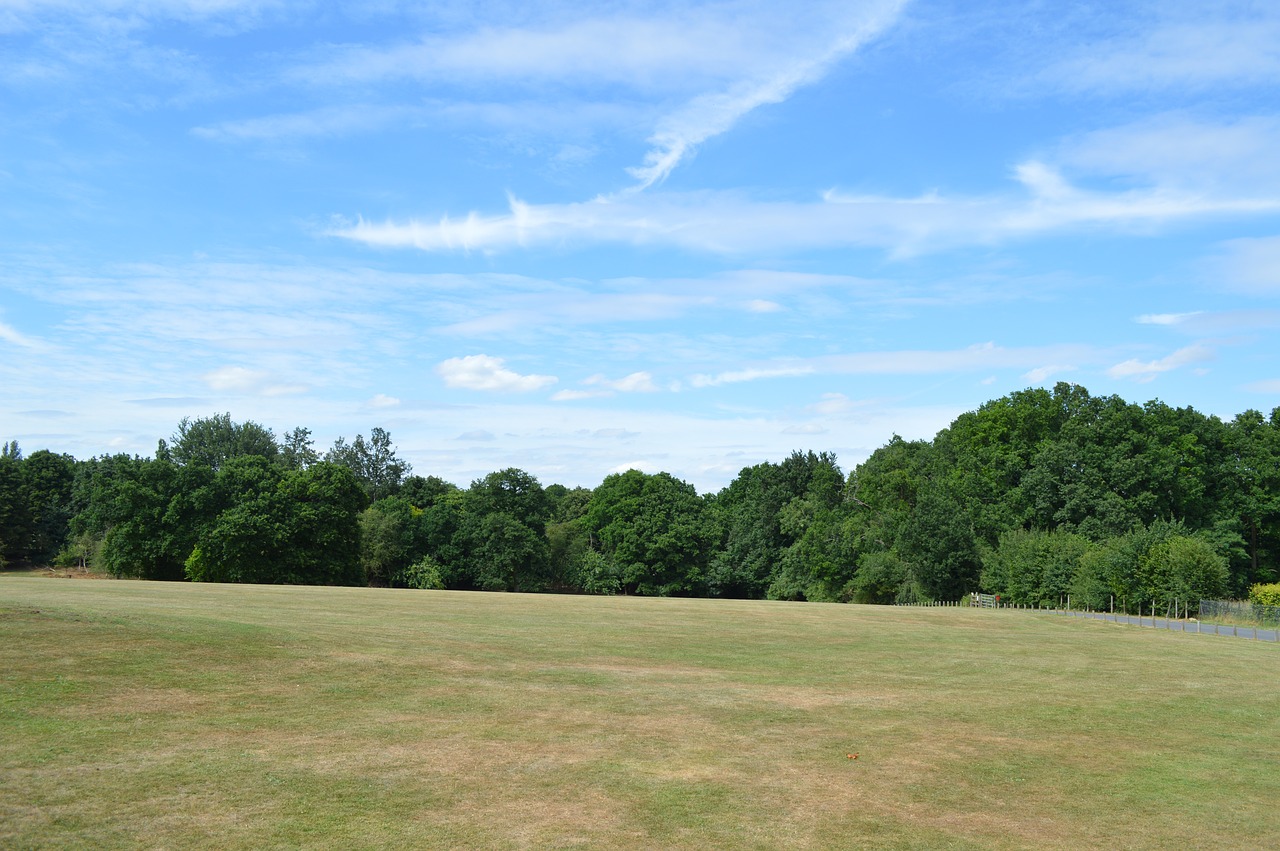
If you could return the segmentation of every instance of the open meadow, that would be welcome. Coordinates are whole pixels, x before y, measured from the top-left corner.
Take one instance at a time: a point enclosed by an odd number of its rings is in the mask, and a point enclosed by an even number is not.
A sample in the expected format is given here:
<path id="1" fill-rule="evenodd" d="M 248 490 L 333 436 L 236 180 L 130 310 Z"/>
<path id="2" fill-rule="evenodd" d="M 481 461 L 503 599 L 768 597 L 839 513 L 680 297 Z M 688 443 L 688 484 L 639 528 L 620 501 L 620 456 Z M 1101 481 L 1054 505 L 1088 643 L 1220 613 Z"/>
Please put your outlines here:
<path id="1" fill-rule="evenodd" d="M 1265 847 L 1280 834 L 1280 646 L 1144 629 L 1029 612 L 731 601 L 70 580 L 0 575 L 0 847 L 191 847 L 778 848 Z"/>

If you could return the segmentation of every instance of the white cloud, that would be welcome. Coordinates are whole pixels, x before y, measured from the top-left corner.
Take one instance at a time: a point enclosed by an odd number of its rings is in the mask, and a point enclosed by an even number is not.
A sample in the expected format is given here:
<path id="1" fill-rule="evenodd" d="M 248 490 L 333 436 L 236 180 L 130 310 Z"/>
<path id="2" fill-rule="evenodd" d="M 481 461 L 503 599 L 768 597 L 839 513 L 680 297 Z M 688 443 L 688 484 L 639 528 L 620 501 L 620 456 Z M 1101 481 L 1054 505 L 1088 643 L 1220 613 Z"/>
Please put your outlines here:
<path id="1" fill-rule="evenodd" d="M 655 474 L 664 470 L 661 463 L 647 460 L 635 460 L 616 465 L 607 471 L 610 474 L 620 474 L 625 473 L 631 470 L 637 470 L 649 474 Z"/>
<path id="2" fill-rule="evenodd" d="M 819 55 L 822 42 L 842 34 L 851 38 L 877 18 L 890 17 L 901 4 L 898 0 L 865 0 L 861 2 L 812 2 L 801 11 L 745 0 L 659 5 L 636 3 L 609 4 L 611 8 L 527 6 L 514 16 L 510 9 L 473 7 L 471 19 L 450 27 L 430 26 L 430 34 L 400 44 L 341 46 L 289 72 L 292 79 L 324 87 L 406 80 L 445 84 L 545 87 L 548 83 L 629 90 L 646 93 L 679 93 L 726 84 L 747 76 L 773 76 L 800 57 Z"/>
<path id="3" fill-rule="evenodd" d="M 1280 393 L 1280 379 L 1271 379 L 1252 382 L 1244 386 L 1248 392 L 1274 394 Z"/>
<path id="4" fill-rule="evenodd" d="M 583 384 L 601 386 L 620 392 L 657 392 L 658 388 L 649 372 L 643 371 L 632 373 L 620 379 L 609 380 L 602 375 L 594 375 L 584 380 Z"/>
<path id="5" fill-rule="evenodd" d="M 801 365 L 759 369 L 747 369 L 723 372 L 715 375 L 701 374 L 696 374 L 690 377 L 689 382 L 693 387 L 702 388 L 774 378 L 795 377 L 811 374 L 815 370 L 810 366 Z"/>
<path id="6" fill-rule="evenodd" d="M 265 372 L 235 366 L 226 366 L 210 371 L 201 377 L 212 390 L 220 392 L 251 392 L 256 390 L 263 384 L 267 377 Z"/>
<path id="7" fill-rule="evenodd" d="M 272 374 L 263 370 L 252 370 L 242 366 L 223 366 L 199 376 L 212 392 L 245 395 L 260 395 L 260 397 L 280 397 L 280 395 L 295 395 L 308 392 L 308 385 L 299 383 L 282 383 Z"/>
<path id="8" fill-rule="evenodd" d="M 811 411 L 825 415 L 835 415 L 845 413 L 854 408 L 856 403 L 843 393 L 825 393 L 820 401 L 808 407 Z"/>
<path id="9" fill-rule="evenodd" d="M 1078 368 L 1061 366 L 1044 367 L 1045 362 L 1101 363 L 1108 356 L 1108 351 L 1089 346 L 1072 344 L 1036 347 L 1006 348 L 990 342 L 959 349 L 876 351 L 787 359 L 714 375 L 696 374 L 688 381 L 693 387 L 703 388 L 750 381 L 818 375 L 941 375 L 1001 368 L 1025 370 L 1029 376 L 1039 370 L 1059 371 Z M 824 403 L 831 412 L 856 404 L 839 394 L 828 394 L 811 408 L 819 412 Z"/>
<path id="10" fill-rule="evenodd" d="M 368 401 L 368 406 L 377 409 L 383 409 L 396 407 L 401 404 L 400 399 L 383 394 L 377 394 Z"/>
<path id="11" fill-rule="evenodd" d="M 1027 161 L 1016 166 L 1014 176 L 1028 192 L 948 197 L 935 193 L 914 197 L 866 196 L 827 191 L 818 202 L 757 201 L 732 193 L 676 193 L 632 194 L 577 203 L 536 205 L 510 198 L 508 214 L 484 215 L 474 212 L 459 220 L 446 216 L 435 222 L 358 222 L 333 228 L 329 234 L 379 247 L 412 247 L 427 251 L 498 251 L 547 245 L 610 243 L 676 247 L 711 253 L 740 254 L 857 246 L 879 248 L 901 256 L 965 246 L 994 244 L 1080 228 L 1147 230 L 1187 219 L 1255 215 L 1280 211 L 1280 186 L 1261 187 L 1261 192 L 1215 194 L 1163 185 L 1109 191 L 1081 189 L 1069 183 L 1055 168 L 1037 161 Z"/>
<path id="12" fill-rule="evenodd" d="M 450 358 L 437 365 L 436 371 L 449 387 L 500 392 L 527 392 L 534 391 L 555 383 L 558 379 L 552 376 L 531 374 L 522 375 L 505 368 L 503 359 L 486 355 L 474 355 L 457 358 Z"/>
<path id="13" fill-rule="evenodd" d="M 1066 372 L 1074 371 L 1076 367 L 1068 365 L 1058 365 L 1048 365 L 1035 368 L 1023 374 L 1022 378 L 1027 381 L 1033 384 L 1038 384 L 1043 382 L 1054 375 Z"/>
<path id="14" fill-rule="evenodd" d="M 607 397 L 613 394 L 606 390 L 599 390 L 595 391 L 583 390 L 564 389 L 556 392 L 551 397 L 551 401 L 574 401 L 592 398 L 598 398 Z"/>
<path id="15" fill-rule="evenodd" d="M 1157 375 L 1196 363 L 1200 363 L 1213 359 L 1214 351 L 1203 345 L 1194 345 L 1180 349 L 1161 359 L 1150 361 L 1131 359 L 1115 365 L 1106 371 L 1111 378 L 1128 378 L 1141 382 L 1152 381 Z"/>
<path id="16" fill-rule="evenodd" d="M 664 180 L 675 166 L 701 143 L 730 129 L 745 115 L 759 107 L 784 101 L 798 89 L 822 78 L 834 64 L 885 29 L 897 16 L 903 2 L 883 2 L 867 7 L 865 18 L 851 31 L 839 33 L 834 40 L 819 51 L 802 54 L 783 67 L 760 79 L 742 81 L 725 90 L 696 97 L 683 108 L 665 117 L 649 140 L 653 147 L 646 154 L 643 165 L 627 169 L 639 182 L 637 189 L 643 189 Z"/>
<path id="17" fill-rule="evenodd" d="M 200 377 L 210 389 L 217 392 L 246 395 L 253 394 L 265 397 L 273 397 L 295 395 L 307 392 L 310 388 L 306 384 L 272 381 L 273 376 L 269 372 L 234 366 L 226 366 L 211 370 Z"/>
<path id="18" fill-rule="evenodd" d="M 630 440 L 639 436 L 639 433 L 623 428 L 604 428 L 594 430 L 591 434 L 592 437 L 605 440 Z"/>
<path id="19" fill-rule="evenodd" d="M 810 424 L 801 424 L 789 425 L 782 430 L 783 434 L 796 435 L 816 435 L 829 433 L 829 429 L 816 424 L 808 423 Z"/>
<path id="20" fill-rule="evenodd" d="M 651 373 L 644 371 L 632 373 L 620 379 L 609 379 L 601 374 L 592 375 L 582 381 L 585 386 L 599 389 L 581 390 L 564 389 L 552 395 L 552 401 L 572 401 L 593 398 L 606 398 L 612 396 L 617 392 L 630 393 L 647 393 L 658 392 L 660 388 L 654 382 Z"/>
<path id="21" fill-rule="evenodd" d="M 755 313 L 772 313 L 781 311 L 783 309 L 781 305 L 773 301 L 762 299 L 754 299 L 746 303 L 747 311 Z"/>
<path id="22" fill-rule="evenodd" d="M 1136 323 L 1163 326 L 1174 326 L 1183 324 L 1189 319 L 1201 315 L 1203 311 L 1192 311 L 1194 312 L 1159 314 L 1144 314 L 1135 318 Z"/>

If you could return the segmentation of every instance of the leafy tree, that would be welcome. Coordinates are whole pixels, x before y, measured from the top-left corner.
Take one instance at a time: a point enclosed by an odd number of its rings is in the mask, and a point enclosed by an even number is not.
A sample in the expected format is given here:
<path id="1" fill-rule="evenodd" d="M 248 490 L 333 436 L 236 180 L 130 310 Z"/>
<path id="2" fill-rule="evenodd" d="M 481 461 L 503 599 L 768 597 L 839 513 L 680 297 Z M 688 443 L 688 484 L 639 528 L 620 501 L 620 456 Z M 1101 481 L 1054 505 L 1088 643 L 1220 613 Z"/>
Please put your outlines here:
<path id="1" fill-rule="evenodd" d="M 25 556 L 25 541 L 29 538 L 32 521 L 31 508 L 25 499 L 21 454 L 15 442 L 8 442 L 0 454 L 0 556 L 11 561 Z"/>
<path id="2" fill-rule="evenodd" d="M 358 515 L 366 499 L 360 482 L 348 469 L 330 463 L 318 463 L 304 470 L 286 474 L 279 488 L 288 507 L 285 568 L 287 572 L 280 581 L 298 584 L 353 585 L 365 584 L 365 578 L 359 562 L 359 530 Z"/>
<path id="3" fill-rule="evenodd" d="M 911 580 L 910 568 L 893 551 L 876 551 L 863 554 L 859 560 L 857 572 L 851 586 L 853 602 L 862 603 L 875 603 L 886 604 L 895 602 L 898 596 Z"/>
<path id="4" fill-rule="evenodd" d="M 1280 441 L 1280 408 L 1275 408 L 1268 420 L 1257 410 L 1246 411 L 1235 418 L 1226 428 L 1224 437 L 1225 449 L 1220 466 L 1222 481 L 1216 512 L 1221 522 L 1239 535 L 1243 557 L 1232 572 L 1231 592 L 1241 596 L 1251 584 L 1280 580 Z"/>
<path id="5" fill-rule="evenodd" d="M 375 427 L 371 431 L 369 440 L 358 434 L 349 445 L 341 436 L 326 455 L 324 460 L 346 467 L 354 473 L 365 489 L 369 502 L 397 493 L 405 477 L 411 469 L 410 465 L 397 457 L 389 433 L 383 429 Z"/>
<path id="6" fill-rule="evenodd" d="M 504 514 L 526 526 L 540 536 L 545 533 L 545 525 L 551 514 L 551 501 L 536 477 L 518 468 L 509 468 L 490 474 L 472 483 L 466 495 L 467 510 L 476 515 Z"/>
<path id="7" fill-rule="evenodd" d="M 542 591 L 548 583 L 548 549 L 545 537 L 510 515 L 500 512 L 469 516 L 463 531 L 468 544 L 468 578 L 475 588 L 487 591 Z"/>
<path id="8" fill-rule="evenodd" d="M 279 455 L 279 448 L 271 430 L 252 421 L 239 424 L 232 421 L 229 413 L 193 420 L 183 417 L 170 445 L 161 440 L 157 453 L 157 459 L 171 461 L 179 466 L 205 466 L 217 472 L 228 460 L 246 456 L 256 456 L 275 461 Z"/>
<path id="9" fill-rule="evenodd" d="M 167 461 L 121 455 L 103 457 L 87 463 L 75 483 L 75 501 L 82 506 L 71 522 L 73 534 L 87 533 L 101 542 L 100 558 L 103 566 L 115 576 L 162 580 L 182 579 L 183 563 L 190 551 L 190 529 L 179 523 L 171 510 L 176 498 L 181 494 L 183 477 L 178 467 Z"/>
<path id="10" fill-rule="evenodd" d="M 359 514 L 360 544 L 360 561 L 369 584 L 379 586 L 401 584 L 403 571 L 421 554 L 420 534 L 417 521 L 423 512 L 401 497 L 386 497 L 373 504 Z"/>
<path id="11" fill-rule="evenodd" d="M 23 557 L 39 563 L 49 563 L 55 556 L 68 536 L 71 513 L 71 497 L 75 473 L 75 461 L 71 456 L 55 454 L 47 450 L 38 450 L 21 461 L 21 498 L 26 506 L 27 526 Z"/>
<path id="12" fill-rule="evenodd" d="M 297 427 L 284 435 L 280 443 L 279 456 L 282 463 L 288 470 L 305 470 L 319 461 L 319 454 L 315 451 L 310 429 Z"/>
<path id="13" fill-rule="evenodd" d="M 599 542 L 600 549 L 616 567 L 621 590 L 627 593 L 661 596 L 694 595 L 705 588 L 705 571 L 716 534 L 703 513 L 704 505 L 692 486 L 665 473 L 650 475 L 634 469 L 625 473 L 609 475 L 594 492 L 586 516 L 587 527 Z"/>
<path id="14" fill-rule="evenodd" d="M 187 576 L 195 581 L 277 584 L 363 584 L 360 566 L 358 513 L 364 501 L 363 489 L 350 471 L 338 465 L 320 463 L 302 471 L 286 471 L 261 456 L 244 456 L 227 462 L 207 489 L 206 501 L 216 509 L 212 522 L 202 528 L 185 566 Z"/>
<path id="15" fill-rule="evenodd" d="M 1227 587 L 1228 572 L 1226 560 L 1202 539 L 1184 535 L 1175 535 L 1151 547 L 1139 561 L 1138 571 L 1142 584 L 1143 597 L 1160 601 L 1167 605 L 1178 600 L 1185 602 L 1192 599 L 1217 599 L 1223 595 Z"/>
<path id="16" fill-rule="evenodd" d="M 806 534 L 814 517 L 821 515 L 824 525 L 832 521 L 831 511 L 841 502 L 844 479 L 833 454 L 795 451 L 779 465 L 767 462 L 743 469 L 731 485 L 710 501 L 709 508 L 717 524 L 723 531 L 723 542 L 709 565 L 708 584 L 712 594 L 729 597 L 761 597 L 766 595 L 792 599 L 802 598 L 809 583 L 808 568 L 793 558 L 781 568 L 787 575 L 778 576 L 784 552 Z M 781 517 L 789 510 L 794 518 L 784 530 Z M 809 542 L 811 550 L 820 534 L 815 529 Z"/>
<path id="17" fill-rule="evenodd" d="M 994 593 L 1013 603 L 1031 605 L 1057 605 L 1070 593 L 1072 582 L 1080 568 L 1081 561 L 1090 547 L 1090 542 L 1079 535 L 1062 531 L 1012 529 L 1001 533 L 997 547 L 987 550 L 982 557 L 981 587 L 987 592 Z"/>
<path id="18" fill-rule="evenodd" d="M 457 486 L 434 476 L 423 477 L 416 475 L 405 478 L 398 495 L 415 507 L 424 510 L 451 496 L 461 492 Z"/>
<path id="19" fill-rule="evenodd" d="M 922 489 L 915 508 L 903 519 L 898 531 L 896 549 L 911 568 L 912 574 L 929 600 L 956 600 L 977 587 L 981 564 L 973 522 L 963 503 L 941 486 Z"/>

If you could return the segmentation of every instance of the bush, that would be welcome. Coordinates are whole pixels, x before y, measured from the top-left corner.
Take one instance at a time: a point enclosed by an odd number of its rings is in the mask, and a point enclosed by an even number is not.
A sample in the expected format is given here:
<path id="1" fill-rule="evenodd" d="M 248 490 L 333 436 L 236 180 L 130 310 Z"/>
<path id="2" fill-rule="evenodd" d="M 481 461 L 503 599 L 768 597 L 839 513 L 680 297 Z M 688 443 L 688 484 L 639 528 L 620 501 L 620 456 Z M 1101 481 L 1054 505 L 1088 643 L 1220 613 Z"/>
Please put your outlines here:
<path id="1" fill-rule="evenodd" d="M 446 587 L 443 579 L 441 566 L 432 556 L 424 556 L 418 560 L 402 570 L 399 577 L 405 586 L 412 589 L 427 590 L 441 590 Z"/>
<path id="2" fill-rule="evenodd" d="M 1249 601 L 1257 606 L 1280 607 L 1280 583 L 1273 583 L 1269 584 L 1256 584 L 1251 587 L 1249 593 Z"/>
<path id="3" fill-rule="evenodd" d="M 853 602 L 886 604 L 894 602 L 904 585 L 908 580 L 909 570 L 907 565 L 892 551 L 866 553 L 858 560 L 858 570 L 851 584 Z"/>
<path id="4" fill-rule="evenodd" d="M 78 568 L 84 571 L 100 566 L 100 551 L 102 542 L 87 532 L 72 537 L 53 559 L 54 566 L 66 568 Z"/>

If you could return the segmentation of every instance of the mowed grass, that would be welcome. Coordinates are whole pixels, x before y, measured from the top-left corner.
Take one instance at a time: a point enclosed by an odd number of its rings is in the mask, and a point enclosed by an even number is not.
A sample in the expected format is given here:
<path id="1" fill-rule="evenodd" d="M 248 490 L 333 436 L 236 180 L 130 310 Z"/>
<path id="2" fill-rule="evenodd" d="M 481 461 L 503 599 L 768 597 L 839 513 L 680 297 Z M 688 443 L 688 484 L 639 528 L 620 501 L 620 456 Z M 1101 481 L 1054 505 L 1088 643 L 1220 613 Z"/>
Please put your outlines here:
<path id="1" fill-rule="evenodd" d="M 786 848 L 1268 847 L 1280 833 L 1280 646 L 1166 632 L 1024 612 L 719 601 L 83 581 L 0 576 L 0 847 L 181 847 Z"/>

